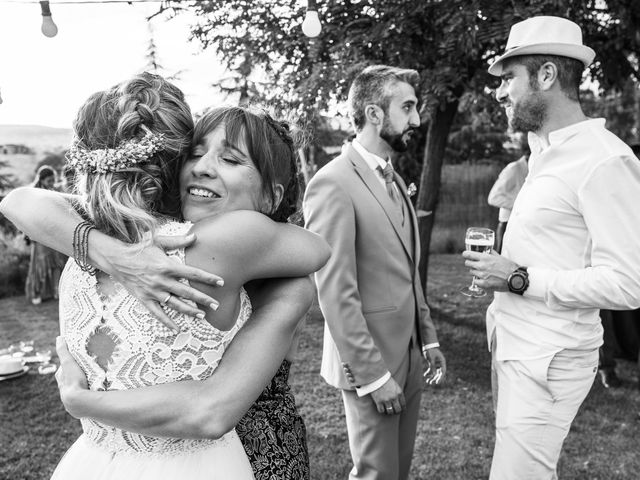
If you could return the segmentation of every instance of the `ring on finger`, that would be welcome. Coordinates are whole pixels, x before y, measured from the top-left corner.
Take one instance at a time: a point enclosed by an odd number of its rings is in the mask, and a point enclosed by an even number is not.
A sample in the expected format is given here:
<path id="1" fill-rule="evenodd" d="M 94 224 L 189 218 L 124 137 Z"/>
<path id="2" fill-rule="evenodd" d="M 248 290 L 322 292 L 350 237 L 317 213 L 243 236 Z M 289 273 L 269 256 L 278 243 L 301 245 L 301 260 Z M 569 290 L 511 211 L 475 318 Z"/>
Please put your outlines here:
<path id="1" fill-rule="evenodd" d="M 393 408 L 392 406 L 388 406 L 387 408 L 386 406 L 386 412 L 389 413 L 393 413 Z"/>
<path id="2" fill-rule="evenodd" d="M 160 305 L 164 307 L 165 306 L 166 306 L 168 301 L 169 301 L 172 296 L 173 295 L 169 293 L 165 300 L 160 302 Z"/>

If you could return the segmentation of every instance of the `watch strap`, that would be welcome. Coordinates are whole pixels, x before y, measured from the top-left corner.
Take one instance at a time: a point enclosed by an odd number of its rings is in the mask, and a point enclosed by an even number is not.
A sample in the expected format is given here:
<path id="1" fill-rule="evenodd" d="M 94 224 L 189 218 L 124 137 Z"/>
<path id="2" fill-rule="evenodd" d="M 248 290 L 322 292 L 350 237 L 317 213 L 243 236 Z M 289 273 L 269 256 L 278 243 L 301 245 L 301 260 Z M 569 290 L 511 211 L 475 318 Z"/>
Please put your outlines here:
<path id="1" fill-rule="evenodd" d="M 509 291 L 522 296 L 527 289 L 529 285 L 529 281 L 527 267 L 520 266 L 515 269 L 509 276 L 507 279 L 507 283 Z M 523 283 L 522 287 L 517 288 L 513 286 L 513 281 L 514 277 L 519 277 Z"/>

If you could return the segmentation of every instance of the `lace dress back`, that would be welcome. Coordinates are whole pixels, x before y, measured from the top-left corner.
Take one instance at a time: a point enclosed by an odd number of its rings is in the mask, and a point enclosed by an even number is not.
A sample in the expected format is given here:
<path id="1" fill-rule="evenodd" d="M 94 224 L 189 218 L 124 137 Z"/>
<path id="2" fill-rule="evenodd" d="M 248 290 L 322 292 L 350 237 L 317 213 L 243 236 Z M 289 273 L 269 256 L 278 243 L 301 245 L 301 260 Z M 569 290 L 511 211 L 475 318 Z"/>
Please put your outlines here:
<path id="1" fill-rule="evenodd" d="M 98 277 L 82 271 L 71 258 L 67 263 L 60 282 L 60 318 L 62 334 L 67 342 L 70 352 L 86 374 L 90 390 L 123 390 L 185 380 L 204 380 L 213 373 L 231 340 L 251 315 L 251 303 L 245 291 L 241 289 L 239 314 L 233 327 L 227 331 L 218 330 L 206 321 L 180 313 L 165 306 L 165 311 L 182 330 L 176 334 L 160 322 L 134 297 L 121 285 L 115 282 L 108 296 L 102 291 Z M 150 459 L 193 454 L 198 451 L 214 448 L 224 450 L 241 448 L 234 429 L 218 440 L 181 439 L 152 437 L 129 432 L 89 419 L 82 419 L 84 441 L 112 455 L 121 453 Z M 158 229 L 160 235 L 177 235 L 187 233 L 191 224 L 171 222 Z M 185 255 L 183 248 L 166 253 L 177 261 L 184 263 Z M 101 351 L 112 349 L 106 360 L 94 354 L 94 346 L 102 345 Z"/>

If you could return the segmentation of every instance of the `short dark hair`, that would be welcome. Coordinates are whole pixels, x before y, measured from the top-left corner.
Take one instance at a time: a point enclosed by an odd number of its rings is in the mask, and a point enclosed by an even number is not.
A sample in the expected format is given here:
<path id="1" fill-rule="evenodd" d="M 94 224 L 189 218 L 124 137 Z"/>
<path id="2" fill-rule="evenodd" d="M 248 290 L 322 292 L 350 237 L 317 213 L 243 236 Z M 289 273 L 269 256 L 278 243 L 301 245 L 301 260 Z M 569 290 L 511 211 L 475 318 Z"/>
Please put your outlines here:
<path id="1" fill-rule="evenodd" d="M 570 100 L 579 101 L 579 89 L 581 82 L 584 69 L 584 64 L 579 60 L 563 56 L 535 54 L 513 57 L 515 61 L 525 66 L 530 77 L 530 84 L 532 88 L 537 87 L 537 74 L 541 66 L 548 62 L 552 63 L 557 67 L 558 75 L 558 81 L 561 89 Z"/>
<path id="2" fill-rule="evenodd" d="M 418 72 L 412 69 L 406 69 L 384 65 L 374 65 L 366 68 L 356 76 L 349 90 L 349 108 L 352 122 L 357 133 L 365 126 L 365 107 L 371 104 L 375 104 L 379 106 L 386 112 L 389 105 L 391 96 L 390 87 L 399 82 L 409 83 L 417 93 L 420 79 Z"/>

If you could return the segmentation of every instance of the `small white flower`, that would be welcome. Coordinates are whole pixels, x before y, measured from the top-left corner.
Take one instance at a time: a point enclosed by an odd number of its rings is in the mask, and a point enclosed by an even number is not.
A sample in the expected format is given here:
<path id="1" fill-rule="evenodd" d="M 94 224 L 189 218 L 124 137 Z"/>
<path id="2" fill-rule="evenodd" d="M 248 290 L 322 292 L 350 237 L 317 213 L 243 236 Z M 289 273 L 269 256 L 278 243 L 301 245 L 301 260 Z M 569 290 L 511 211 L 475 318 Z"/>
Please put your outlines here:
<path id="1" fill-rule="evenodd" d="M 118 147 L 107 149 L 99 149 L 89 150 L 79 147 L 77 142 L 72 146 L 67 155 L 69 165 L 81 172 L 94 173 L 103 173 L 119 171 L 132 167 L 140 163 L 147 162 L 155 153 L 164 149 L 164 138 L 162 134 L 155 134 L 149 131 L 140 139 L 134 138 L 121 143 Z"/>
<path id="2" fill-rule="evenodd" d="M 415 183 L 410 183 L 408 187 L 407 188 L 407 193 L 408 197 L 411 197 L 415 195 L 417 191 L 417 187 L 416 187 Z"/>

